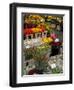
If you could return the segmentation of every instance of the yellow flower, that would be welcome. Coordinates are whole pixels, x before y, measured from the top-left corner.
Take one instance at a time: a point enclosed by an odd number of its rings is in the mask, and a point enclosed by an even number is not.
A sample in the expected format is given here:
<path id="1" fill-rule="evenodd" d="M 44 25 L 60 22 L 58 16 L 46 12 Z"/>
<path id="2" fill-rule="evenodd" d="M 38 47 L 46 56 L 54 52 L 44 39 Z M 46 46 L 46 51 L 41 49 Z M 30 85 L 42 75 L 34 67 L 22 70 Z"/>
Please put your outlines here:
<path id="1" fill-rule="evenodd" d="M 56 19 L 56 16 L 48 16 L 48 19 Z"/>
<path id="2" fill-rule="evenodd" d="M 35 34 L 36 33 L 40 31 L 40 28 L 32 28 L 32 30 Z"/>
<path id="3" fill-rule="evenodd" d="M 41 40 L 45 43 L 49 43 L 49 41 L 47 37 L 46 37 Z"/>
<path id="4" fill-rule="evenodd" d="M 53 39 L 50 37 L 48 37 L 49 43 L 53 42 Z"/>
<path id="5" fill-rule="evenodd" d="M 48 16 L 48 18 L 52 19 L 52 16 Z"/>
<path id="6" fill-rule="evenodd" d="M 49 43 L 53 42 L 53 39 L 50 37 L 45 37 L 47 38 L 44 38 L 41 40 L 45 43 Z"/>

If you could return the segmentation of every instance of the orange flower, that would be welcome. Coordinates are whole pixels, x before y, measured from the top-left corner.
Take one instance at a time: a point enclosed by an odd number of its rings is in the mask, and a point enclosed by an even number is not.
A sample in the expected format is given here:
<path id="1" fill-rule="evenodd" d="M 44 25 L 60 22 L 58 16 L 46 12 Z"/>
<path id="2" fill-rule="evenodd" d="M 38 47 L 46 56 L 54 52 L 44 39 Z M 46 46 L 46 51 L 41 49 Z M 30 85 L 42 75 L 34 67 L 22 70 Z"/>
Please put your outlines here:
<path id="1" fill-rule="evenodd" d="M 32 28 L 32 31 L 35 33 L 42 32 L 42 29 L 38 28 Z"/>

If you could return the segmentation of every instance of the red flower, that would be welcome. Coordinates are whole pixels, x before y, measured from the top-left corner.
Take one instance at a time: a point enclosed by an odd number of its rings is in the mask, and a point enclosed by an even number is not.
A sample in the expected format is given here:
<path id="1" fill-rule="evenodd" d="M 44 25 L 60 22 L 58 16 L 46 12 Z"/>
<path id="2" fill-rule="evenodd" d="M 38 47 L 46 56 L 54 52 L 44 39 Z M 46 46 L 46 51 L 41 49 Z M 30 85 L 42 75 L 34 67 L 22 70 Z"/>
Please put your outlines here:
<path id="1" fill-rule="evenodd" d="M 53 41 L 52 46 L 60 46 L 61 44 L 61 42 L 54 42 Z"/>
<path id="2" fill-rule="evenodd" d="M 33 32 L 31 28 L 29 29 L 24 29 L 24 35 L 34 34 L 33 33 Z"/>

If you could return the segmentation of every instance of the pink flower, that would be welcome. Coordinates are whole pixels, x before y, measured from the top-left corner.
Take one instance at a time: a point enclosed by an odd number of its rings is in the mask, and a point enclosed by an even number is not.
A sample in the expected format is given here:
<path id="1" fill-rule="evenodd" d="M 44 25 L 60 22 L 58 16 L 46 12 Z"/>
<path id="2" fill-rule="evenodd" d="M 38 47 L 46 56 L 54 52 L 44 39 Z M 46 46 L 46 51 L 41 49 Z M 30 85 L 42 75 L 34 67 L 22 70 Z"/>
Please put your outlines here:
<path id="1" fill-rule="evenodd" d="M 50 34 L 50 36 L 52 39 L 56 39 L 57 37 L 58 36 L 54 33 Z"/>

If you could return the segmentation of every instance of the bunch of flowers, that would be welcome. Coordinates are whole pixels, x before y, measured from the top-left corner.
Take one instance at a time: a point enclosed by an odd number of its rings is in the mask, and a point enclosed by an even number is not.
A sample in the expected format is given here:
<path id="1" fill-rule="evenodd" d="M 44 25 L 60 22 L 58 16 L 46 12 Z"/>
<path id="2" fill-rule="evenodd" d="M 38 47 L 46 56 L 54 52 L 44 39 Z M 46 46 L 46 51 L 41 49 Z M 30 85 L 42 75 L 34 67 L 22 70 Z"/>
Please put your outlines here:
<path id="1" fill-rule="evenodd" d="M 43 32 L 44 32 L 44 29 L 40 28 L 32 28 L 32 30 L 34 33 Z"/>
<path id="2" fill-rule="evenodd" d="M 24 35 L 28 35 L 41 32 L 44 32 L 46 30 L 39 28 L 29 28 L 22 30 L 24 31 Z"/>
<path id="3" fill-rule="evenodd" d="M 27 23 L 38 24 L 45 21 L 45 19 L 39 15 L 30 15 L 25 19 L 25 23 Z"/>
<path id="4" fill-rule="evenodd" d="M 53 41 L 54 40 L 50 37 L 44 37 L 46 38 L 42 38 L 42 41 L 45 43 L 52 43 Z"/>
<path id="5" fill-rule="evenodd" d="M 24 35 L 28 35 L 33 34 L 33 32 L 31 28 L 28 28 L 23 30 Z"/>
<path id="6" fill-rule="evenodd" d="M 49 56 L 51 50 L 51 46 L 48 45 L 48 44 L 44 44 L 33 48 L 32 52 L 33 54 L 33 58 L 35 61 L 35 65 L 36 69 L 46 71 L 47 69 Z"/>

